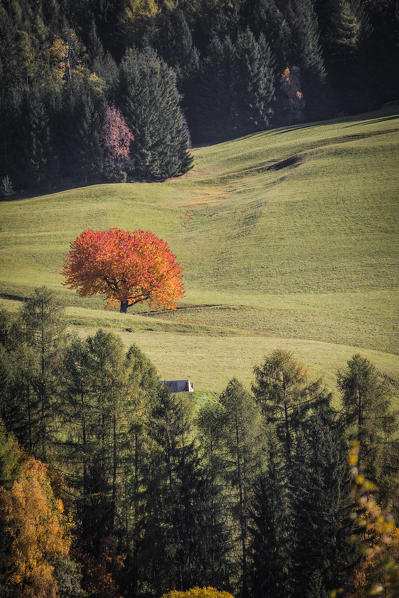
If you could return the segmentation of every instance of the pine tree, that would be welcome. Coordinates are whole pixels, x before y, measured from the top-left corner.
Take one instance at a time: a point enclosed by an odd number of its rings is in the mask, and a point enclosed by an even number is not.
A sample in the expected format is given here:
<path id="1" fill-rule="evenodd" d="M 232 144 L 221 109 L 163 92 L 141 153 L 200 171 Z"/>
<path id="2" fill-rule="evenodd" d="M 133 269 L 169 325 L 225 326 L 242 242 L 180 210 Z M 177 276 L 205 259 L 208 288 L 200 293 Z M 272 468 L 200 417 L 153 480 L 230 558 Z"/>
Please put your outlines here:
<path id="1" fill-rule="evenodd" d="M 24 179 L 26 182 L 27 186 L 39 185 L 46 181 L 47 174 L 47 164 L 51 152 L 50 123 L 49 110 L 47 106 L 43 91 L 37 86 L 32 86 L 26 90 L 24 99 L 21 108 L 21 114 L 20 121 L 22 126 L 20 144 L 21 142 L 21 152 L 25 157 Z"/>
<path id="2" fill-rule="evenodd" d="M 364 92 L 364 83 L 361 79 L 361 72 L 359 60 L 359 52 L 365 27 L 365 23 L 361 17 L 360 12 L 355 10 L 355 2 L 348 0 L 329 0 L 318 4 L 318 10 L 322 34 L 322 41 L 329 81 L 333 90 L 337 107 L 352 111 L 357 104 L 362 101 L 361 97 Z M 366 78 L 369 77 L 368 66 Z M 358 90 L 359 85 L 363 91 Z"/>
<path id="3" fill-rule="evenodd" d="M 397 444 L 393 440 L 393 436 L 396 426 L 396 417 L 391 408 L 391 398 L 394 393 L 393 389 L 388 380 L 382 376 L 368 360 L 357 353 L 348 361 L 346 369 L 338 372 L 338 386 L 342 394 L 343 409 L 348 424 L 351 428 L 353 436 L 360 442 L 359 463 L 368 478 L 375 482 L 384 476 L 384 467 L 385 455 L 398 450 Z"/>
<path id="4" fill-rule="evenodd" d="M 325 67 L 320 44 L 320 36 L 318 22 L 314 7 L 313 0 L 291 0 L 288 12 L 291 29 L 293 33 L 293 42 L 291 60 L 291 64 L 295 65 L 300 67 L 302 76 L 305 100 L 307 109 L 307 114 L 312 118 L 320 114 L 320 107 L 323 103 L 323 86 L 325 79 Z"/>
<path id="5" fill-rule="evenodd" d="M 153 443 L 151 450 L 146 481 L 144 523 L 143 521 L 144 537 L 139 549 L 138 560 L 141 580 L 159 594 L 171 588 L 185 590 L 198 585 L 226 585 L 228 574 L 227 552 L 228 542 L 222 526 L 216 487 L 211 473 L 205 465 L 193 440 L 188 405 L 169 393 L 166 388 L 161 388 L 158 401 L 153 407 L 149 424 L 149 435 Z"/>
<path id="6" fill-rule="evenodd" d="M 347 447 L 342 426 L 329 406 L 326 405 L 317 409 L 298 429 L 291 465 L 292 503 L 295 525 L 294 579 L 295 583 L 293 596 L 300 598 L 314 591 L 315 582 L 326 592 L 338 588 L 346 580 L 348 568 L 355 563 L 354 549 L 349 542 L 354 524 L 350 518 L 352 507 L 350 496 L 350 478 L 349 467 L 346 461 Z"/>
<path id="7" fill-rule="evenodd" d="M 34 446 L 35 454 L 45 458 L 52 433 L 50 428 L 55 423 L 52 410 L 53 403 L 52 398 L 55 393 L 55 377 L 54 364 L 56 352 L 62 341 L 65 328 L 65 324 L 62 318 L 62 309 L 55 299 L 53 293 L 44 287 L 40 289 L 35 289 L 34 293 L 26 300 L 21 311 L 21 320 L 24 326 L 27 344 L 32 348 L 36 365 L 35 375 L 31 377 L 33 391 L 37 402 L 38 418 L 36 431 L 37 441 Z"/>
<path id="8" fill-rule="evenodd" d="M 58 115 L 58 135 L 62 142 L 59 154 L 62 165 L 62 176 L 81 181 L 86 183 L 94 178 L 99 176 L 103 169 L 103 157 L 102 130 L 106 108 L 106 103 L 104 95 L 103 84 L 97 77 L 72 77 L 64 86 L 62 100 L 62 109 Z"/>
<path id="9" fill-rule="evenodd" d="M 237 121 L 234 126 L 237 131 L 247 132 L 261 130 L 269 127 L 271 120 L 275 98 L 275 81 L 274 61 L 270 48 L 262 34 L 258 42 L 249 28 L 245 32 L 239 34 L 235 45 L 237 65 L 237 80 L 236 84 L 237 104 Z"/>
<path id="10" fill-rule="evenodd" d="M 223 409 L 220 415 L 220 429 L 221 441 L 224 452 L 224 476 L 227 483 L 232 490 L 231 507 L 234 520 L 234 527 L 231 532 L 237 543 L 237 550 L 240 550 L 241 564 L 240 595 L 244 598 L 249 594 L 248 536 L 248 527 L 251 489 L 254 480 L 261 470 L 262 456 L 261 427 L 260 414 L 252 397 L 243 387 L 237 379 L 233 378 L 229 383 L 219 399 Z"/>
<path id="11" fill-rule="evenodd" d="M 251 520 L 249 528 L 250 536 L 250 563 L 251 595 L 255 598 L 289 598 L 292 594 L 292 550 L 295 543 L 291 509 L 291 499 L 288 474 L 283 449 L 275 434 L 270 430 L 268 434 L 268 441 L 266 454 L 267 462 L 266 470 L 255 480 L 251 510 Z"/>
<path id="12" fill-rule="evenodd" d="M 192 159 L 187 150 L 189 135 L 179 103 L 180 98 L 176 88 L 176 78 L 174 72 L 159 58 L 154 50 L 148 48 L 143 51 L 132 50 L 127 53 L 121 64 L 121 90 L 125 116 L 135 138 L 134 149 L 134 176 L 138 178 L 146 178 L 154 180 L 161 180 L 187 172 L 191 165 Z"/>
<path id="13" fill-rule="evenodd" d="M 290 27 L 286 18 L 274 0 L 250 0 L 242 3 L 241 10 L 243 25 L 249 26 L 257 37 L 264 36 L 273 53 L 276 63 L 277 71 L 279 75 L 288 64 L 289 42 L 291 35 Z"/>
<path id="14" fill-rule="evenodd" d="M 216 141 L 234 136 L 234 129 L 237 124 L 236 119 L 236 100 L 235 87 L 237 79 L 237 65 L 234 48 L 230 37 L 226 37 L 223 41 L 218 37 L 214 35 L 209 45 L 207 55 L 202 64 L 199 83 L 197 105 L 193 118 L 192 130 L 194 140 L 203 142 Z"/>

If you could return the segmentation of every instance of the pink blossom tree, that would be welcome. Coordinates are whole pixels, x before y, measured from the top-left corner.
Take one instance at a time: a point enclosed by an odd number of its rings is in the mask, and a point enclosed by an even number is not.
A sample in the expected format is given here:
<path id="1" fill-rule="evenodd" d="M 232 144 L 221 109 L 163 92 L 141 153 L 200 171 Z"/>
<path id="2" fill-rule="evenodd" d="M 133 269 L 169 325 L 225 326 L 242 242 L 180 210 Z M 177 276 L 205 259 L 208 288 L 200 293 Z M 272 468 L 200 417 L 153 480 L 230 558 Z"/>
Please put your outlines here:
<path id="1" fill-rule="evenodd" d="M 302 121 L 304 117 L 305 100 L 301 88 L 301 74 L 299 66 L 292 66 L 291 69 L 287 67 L 282 74 L 280 80 L 280 92 L 282 108 L 282 111 L 284 115 L 284 121 L 286 124 L 290 124 Z"/>
<path id="2" fill-rule="evenodd" d="M 134 137 L 124 118 L 118 109 L 113 107 L 109 107 L 106 112 L 103 128 L 103 139 L 106 152 L 105 165 L 105 174 L 110 180 L 122 182 L 126 180 L 127 175 L 127 171 L 132 170 L 134 165 L 130 153 L 130 147 Z"/>

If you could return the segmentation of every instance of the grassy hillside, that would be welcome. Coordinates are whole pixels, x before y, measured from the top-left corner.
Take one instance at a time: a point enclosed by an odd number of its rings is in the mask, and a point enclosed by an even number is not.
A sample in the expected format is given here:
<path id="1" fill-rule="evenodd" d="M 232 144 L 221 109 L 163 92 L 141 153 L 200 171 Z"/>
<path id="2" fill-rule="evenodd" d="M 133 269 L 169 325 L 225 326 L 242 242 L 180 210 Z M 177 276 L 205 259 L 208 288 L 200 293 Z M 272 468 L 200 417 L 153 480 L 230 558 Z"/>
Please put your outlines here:
<path id="1" fill-rule="evenodd" d="M 399 373 L 398 277 L 399 115 L 376 113 L 349 119 L 273 130 L 194 151 L 196 168 L 185 176 L 162 184 L 139 183 L 94 186 L 0 204 L 0 290 L 3 305 L 15 310 L 17 300 L 43 284 L 54 290 L 67 307 L 68 316 L 82 335 L 99 324 L 119 330 L 127 343 L 136 342 L 153 360 L 163 377 L 181 378 L 190 375 L 197 388 L 220 391 L 234 374 L 249 384 L 253 364 L 260 362 L 265 353 L 276 347 L 288 347 L 333 385 L 335 371 L 358 348 L 391 374 Z M 114 312 L 103 312 L 101 298 L 82 299 L 62 286 L 59 272 L 70 242 L 85 228 L 104 229 L 111 227 L 148 229 L 167 240 L 185 269 L 186 297 L 181 310 L 157 314 L 143 307 L 124 316 Z"/>

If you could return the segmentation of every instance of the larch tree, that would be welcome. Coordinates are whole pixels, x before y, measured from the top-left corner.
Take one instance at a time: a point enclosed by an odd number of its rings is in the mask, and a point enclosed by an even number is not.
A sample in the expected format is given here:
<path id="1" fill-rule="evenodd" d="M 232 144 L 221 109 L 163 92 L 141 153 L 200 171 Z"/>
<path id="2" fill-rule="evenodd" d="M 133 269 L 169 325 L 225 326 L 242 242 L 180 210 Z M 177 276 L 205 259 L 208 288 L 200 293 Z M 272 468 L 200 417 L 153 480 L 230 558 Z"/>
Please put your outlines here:
<path id="1" fill-rule="evenodd" d="M 55 422 L 53 406 L 56 389 L 56 369 L 57 355 L 64 339 L 64 325 L 61 308 L 56 302 L 52 293 L 44 287 L 36 290 L 24 303 L 16 319 L 3 329 L 3 337 L 0 343 L 0 369 L 6 367 L 7 373 L 0 397 L 0 405 L 1 415 L 9 431 L 15 433 L 22 447 L 37 456 L 44 457 L 53 436 Z"/>
<path id="2" fill-rule="evenodd" d="M 394 456 L 394 450 L 397 456 L 397 442 L 393 440 L 396 424 L 396 417 L 391 408 L 390 402 L 393 395 L 393 389 L 386 378 L 380 373 L 370 361 L 356 353 L 347 363 L 347 367 L 338 373 L 338 387 L 341 392 L 344 413 L 353 436 L 360 442 L 359 455 L 359 463 L 368 477 L 375 482 L 378 477 L 380 488 L 382 484 L 381 473 L 384 474 L 385 465 L 389 465 L 386 458 Z"/>
<path id="3" fill-rule="evenodd" d="M 21 318 L 24 328 L 27 344 L 31 349 L 36 367 L 35 375 L 31 375 L 33 391 L 37 402 L 37 445 L 35 449 L 35 455 L 39 454 L 41 458 L 45 458 L 51 435 L 50 426 L 54 425 L 52 406 L 56 383 L 55 374 L 55 356 L 62 342 L 65 329 L 65 324 L 62 318 L 62 308 L 56 301 L 52 292 L 47 288 L 34 289 L 33 294 L 27 299 L 21 311 Z M 27 365 L 27 372 L 32 371 L 32 367 Z"/>
<path id="4" fill-rule="evenodd" d="M 156 309 L 175 309 L 179 300 L 184 294 L 181 269 L 167 243 L 151 232 L 138 230 L 131 232 L 113 228 L 108 231 L 85 230 L 71 245 L 71 249 L 66 258 L 62 272 L 66 278 L 66 285 L 77 290 L 80 296 L 91 296 L 97 293 L 105 296 L 107 305 L 111 308 L 119 303 L 121 312 L 126 313 L 128 308 L 142 302 L 147 302 Z"/>
<path id="5" fill-rule="evenodd" d="M 296 425 L 299 417 L 304 415 L 314 406 L 320 402 L 324 402 L 327 398 L 319 381 L 309 382 L 305 368 L 296 360 L 291 352 L 276 349 L 270 356 L 266 357 L 263 365 L 254 367 L 255 381 L 252 386 L 252 390 L 267 422 L 276 424 L 277 433 L 284 443 L 287 461 L 290 459 L 292 445 Z"/>
<path id="6" fill-rule="evenodd" d="M 389 598 L 395 598 L 399 592 L 399 529 L 394 519 L 391 506 L 384 508 L 378 503 L 374 495 L 377 489 L 375 485 L 364 475 L 361 466 L 359 469 L 359 442 L 355 441 L 351 447 L 348 460 L 351 470 L 353 481 L 351 496 L 357 506 L 355 514 L 357 526 L 351 540 L 363 558 L 356 568 L 353 575 L 353 588 L 349 598 L 365 598 L 371 595 L 379 595 Z"/>
<path id="7" fill-rule="evenodd" d="M 0 488 L 0 514 L 6 530 L 12 540 L 8 562 L 9 568 L 8 585 L 17 589 L 18 595 L 24 598 L 32 598 L 37 595 L 46 598 L 57 598 L 57 582 L 54 576 L 54 560 L 68 554 L 71 542 L 67 516 L 64 515 L 61 501 L 55 499 L 48 476 L 46 465 L 30 457 L 26 462 L 18 479 L 14 483 L 11 489 Z"/>

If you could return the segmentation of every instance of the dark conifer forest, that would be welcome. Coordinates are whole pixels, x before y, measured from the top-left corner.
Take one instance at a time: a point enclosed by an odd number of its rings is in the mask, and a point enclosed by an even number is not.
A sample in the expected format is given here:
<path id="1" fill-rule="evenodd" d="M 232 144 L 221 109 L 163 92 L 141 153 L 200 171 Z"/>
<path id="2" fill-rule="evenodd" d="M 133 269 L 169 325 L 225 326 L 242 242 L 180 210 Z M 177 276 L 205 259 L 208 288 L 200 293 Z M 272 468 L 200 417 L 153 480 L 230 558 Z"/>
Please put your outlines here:
<path id="1" fill-rule="evenodd" d="M 379 583 L 391 598 L 397 597 L 399 534 L 392 517 L 399 509 L 396 479 L 399 466 L 397 419 L 390 402 L 398 394 L 394 383 L 357 353 L 338 374 L 339 393 L 334 398 L 320 380 L 310 380 L 304 367 L 291 352 L 276 350 L 255 368 L 251 393 L 234 377 L 219 396 L 196 405 L 187 395 L 171 394 L 148 359 L 134 343 L 126 352 L 120 337 L 101 329 L 84 339 L 67 335 L 62 311 L 51 292 L 42 287 L 29 297 L 14 318 L 0 312 L 0 376 L 1 380 L 0 425 L 0 590 L 2 596 L 86 598 L 150 597 L 225 598 L 232 595 L 253 598 L 291 598 L 339 596 L 365 598 Z"/>
<path id="2" fill-rule="evenodd" d="M 120 335 L 99 328 L 95 307 L 85 331 L 65 313 L 57 286 L 25 290 L 25 268 L 14 286 L 2 286 L 1 306 L 15 300 L 11 311 L 0 309 L 0 598 L 365 598 L 370 595 L 399 598 L 399 461 L 398 378 L 381 370 L 358 350 L 334 376 L 335 389 L 312 376 L 292 351 L 275 349 L 252 365 L 252 384 L 242 385 L 232 363 L 230 380 L 222 392 L 171 393 L 152 362 L 134 341 L 127 348 Z M 29 196 L 100 183 L 159 182 L 145 187 L 168 189 L 167 179 L 181 176 L 193 168 L 193 149 L 269 129 L 325 120 L 368 111 L 399 101 L 399 0 L 0 0 L 0 199 L 11 211 L 19 203 L 26 211 L 14 236 L 34 260 L 41 250 L 22 235 L 29 231 Z M 80 298 L 101 292 L 100 284 L 125 291 L 127 245 L 113 245 L 121 270 L 109 281 L 104 257 L 89 245 L 83 259 L 93 259 Z M 355 280 L 371 276 L 370 261 L 379 269 L 371 290 L 377 294 L 386 268 L 377 261 L 378 246 L 370 259 L 365 251 L 354 263 L 354 293 L 365 289 Z M 297 281 L 310 270 L 299 255 L 290 306 L 296 302 L 295 292 L 313 292 L 321 303 L 331 290 L 307 278 L 301 287 Z M 246 242 L 243 230 L 257 227 L 258 204 L 251 195 L 250 212 L 231 233 L 238 247 Z M 141 231 L 161 273 L 152 286 L 158 288 L 172 272 L 171 260 L 164 267 L 155 251 L 154 235 Z M 339 291 L 341 261 L 326 256 L 321 277 L 331 276 Z M 222 252 L 209 271 L 210 279 L 223 268 L 230 270 L 234 292 L 233 258 Z M 182 218 L 170 231 L 190 226 L 190 204 L 182 202 L 171 207 Z M 44 211 L 41 235 L 59 250 L 64 241 L 49 229 Z M 350 194 L 334 189 L 334 210 L 349 210 Z M 265 279 L 291 258 L 287 244 L 280 260 L 261 271 Z M 201 307 L 219 308 L 210 290 L 201 295 Z M 209 328 L 208 344 L 227 333 L 222 325 Z M 379 334 L 376 302 L 369 318 L 372 334 Z M 130 236 L 127 231 L 92 231 L 89 236 Z M 184 292 L 180 285 L 175 300 L 158 304 L 173 310 Z M 140 290 L 145 273 L 137 267 L 133 287 Z M 296 153 L 266 167 L 270 171 L 298 157 Z M 327 325 L 331 330 L 342 315 L 340 304 Z M 227 341 L 233 343 L 241 336 L 234 322 Z M 191 253 L 199 260 L 211 235 Z M 135 304 L 120 296 L 122 316 Z M 246 281 L 250 262 L 243 253 L 241 270 Z M 366 346 L 354 335 L 344 348 Z M 282 339 L 286 329 L 269 332 L 269 322 L 263 332 Z M 317 261 L 321 244 L 312 246 L 312 268 Z M 217 206 L 207 220 L 227 217 Z M 233 299 L 226 299 L 226 312 L 234 311 Z M 10 249 L 5 259 L 12 269 L 14 256 Z M 112 190 L 145 185 L 108 185 Z M 280 287 L 267 288 L 280 301 Z M 151 295 L 141 293 L 137 302 L 148 301 Z M 292 317 L 301 319 L 303 302 Z M 295 323 L 287 334 L 299 336 Z M 189 328 L 174 322 L 178 333 Z M 131 210 L 140 210 L 141 195 Z M 207 334 L 201 320 L 196 330 Z M 210 232 L 219 241 L 216 225 Z M 161 209 L 155 218 L 167 219 Z M 349 225 L 344 234 L 355 235 Z"/>
<path id="3" fill-rule="evenodd" d="M 190 145 L 207 144 L 272 127 L 370 110 L 398 98 L 399 8 L 395 0 L 82 0 L 2 0 L 0 4 L 0 112 L 1 116 L 0 177 L 3 192 L 47 190 L 102 181 L 161 180 L 186 172 L 191 166 Z"/>

